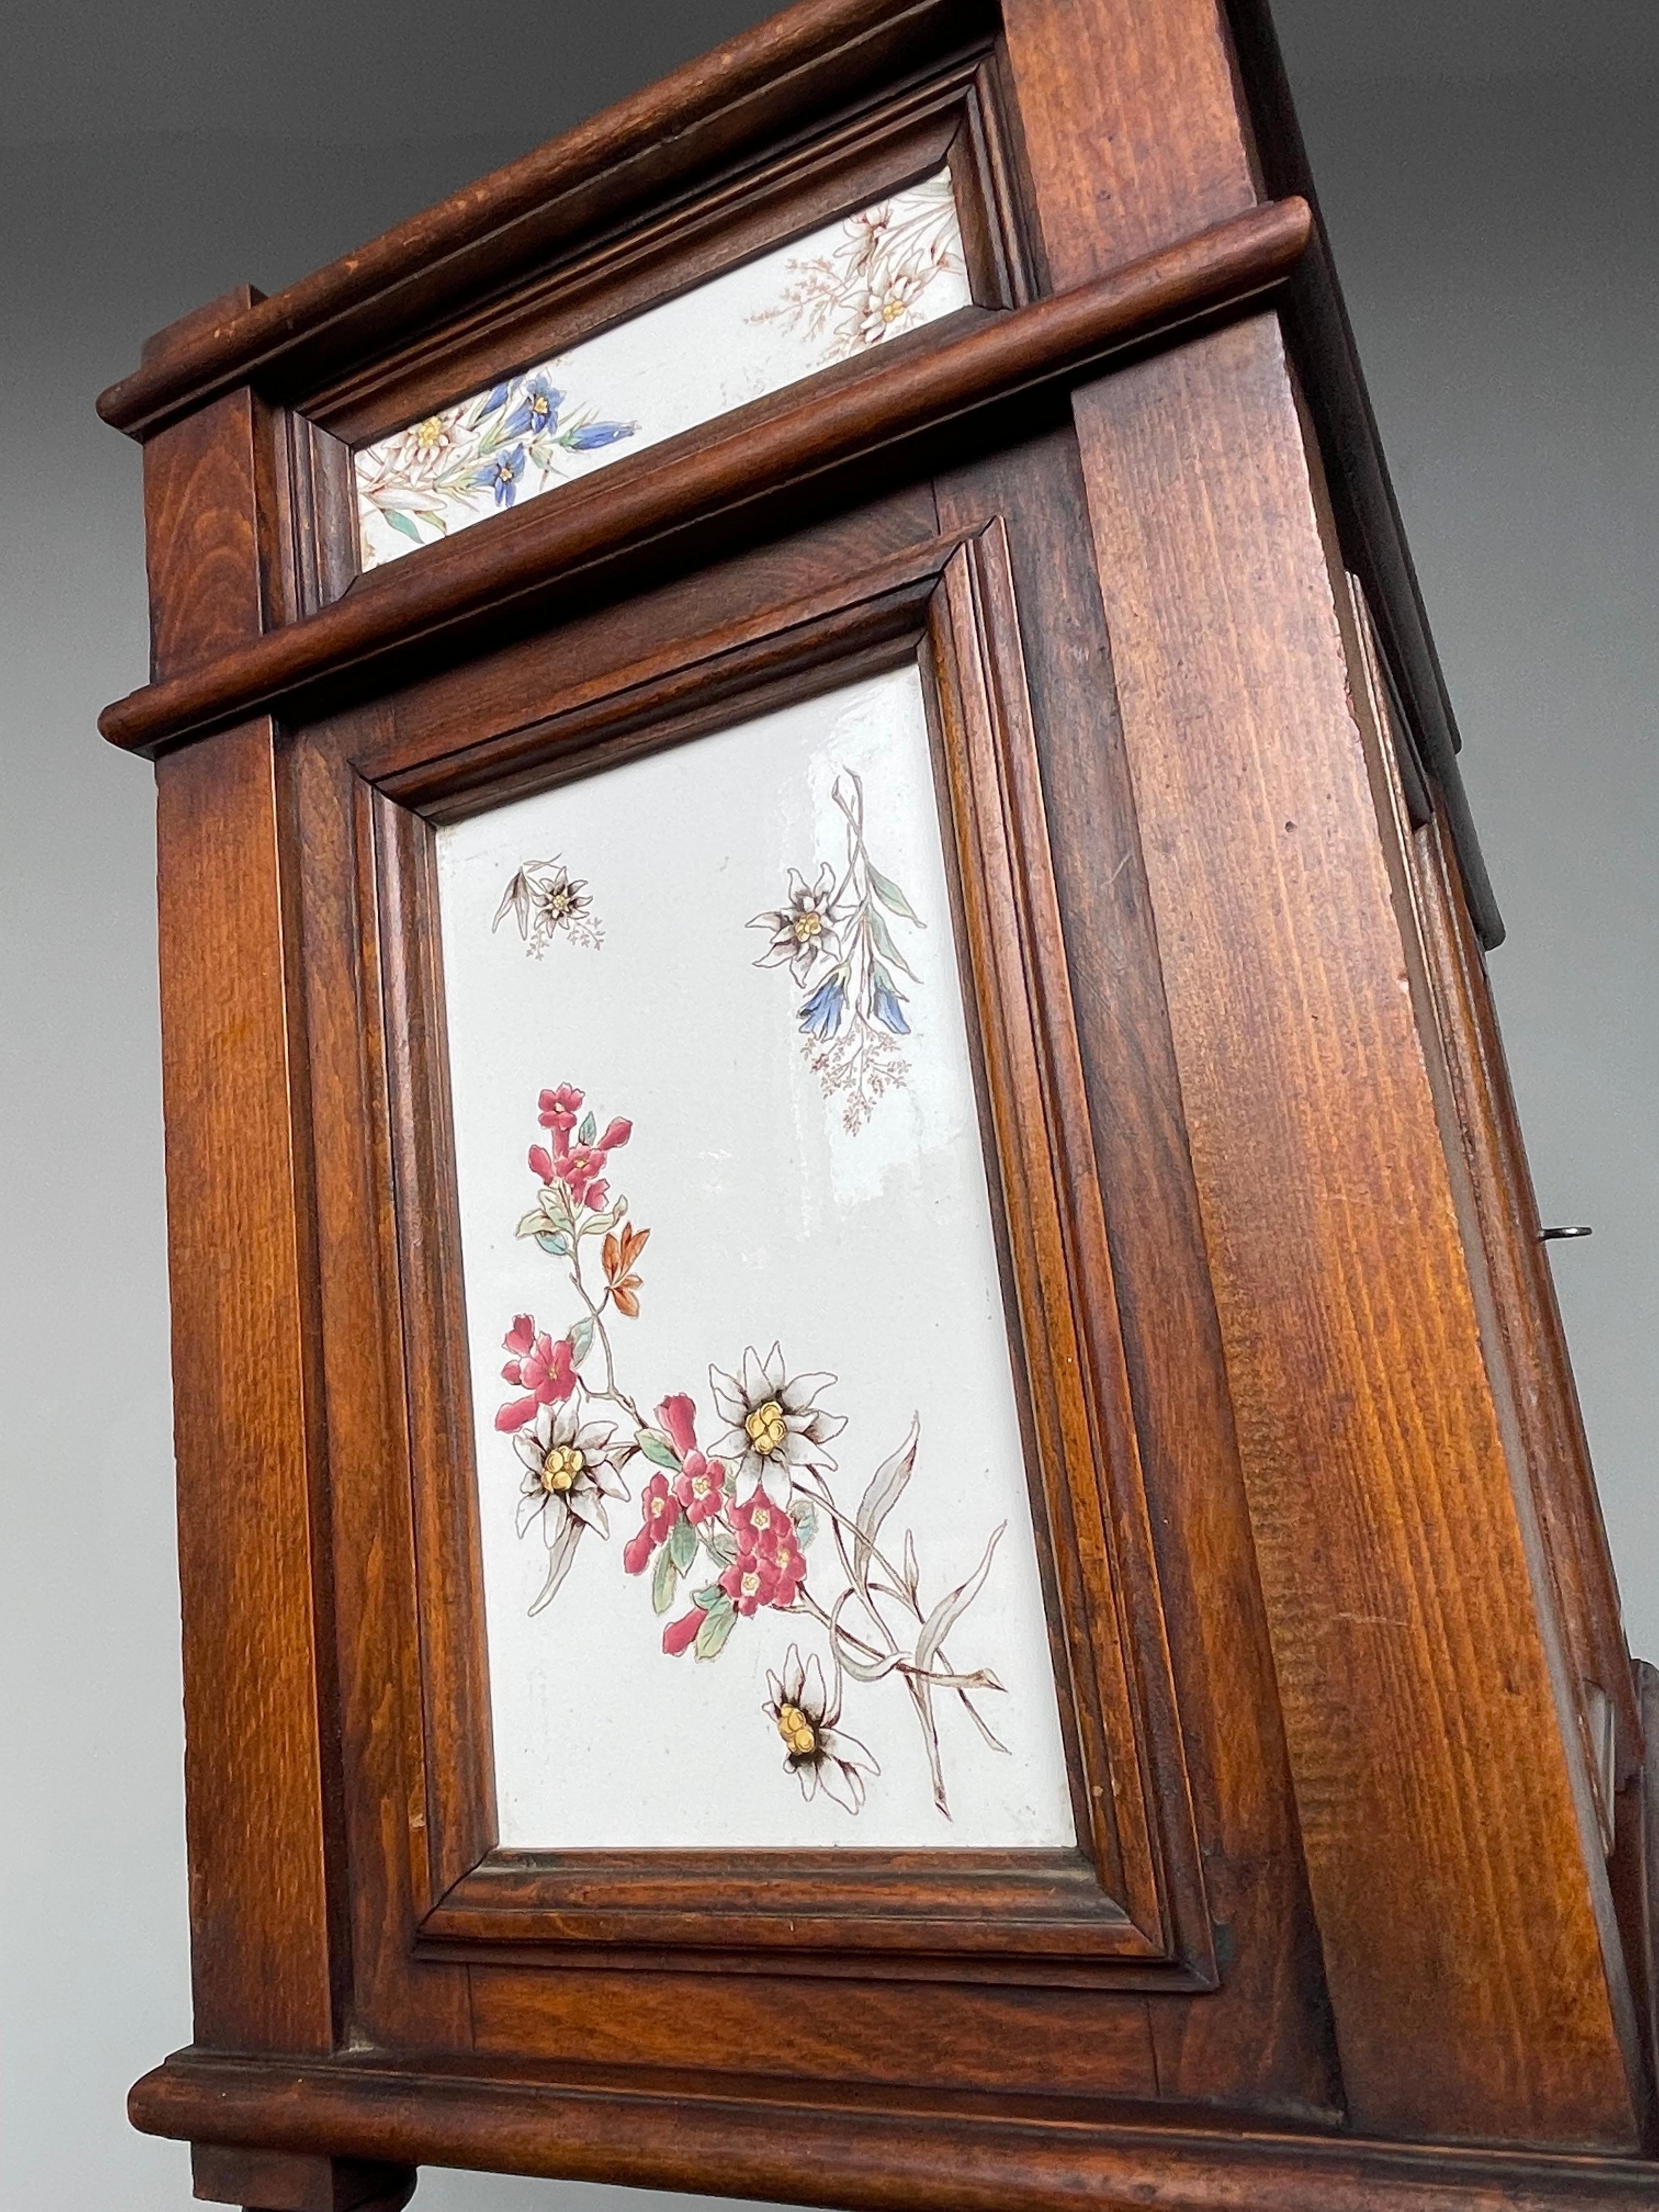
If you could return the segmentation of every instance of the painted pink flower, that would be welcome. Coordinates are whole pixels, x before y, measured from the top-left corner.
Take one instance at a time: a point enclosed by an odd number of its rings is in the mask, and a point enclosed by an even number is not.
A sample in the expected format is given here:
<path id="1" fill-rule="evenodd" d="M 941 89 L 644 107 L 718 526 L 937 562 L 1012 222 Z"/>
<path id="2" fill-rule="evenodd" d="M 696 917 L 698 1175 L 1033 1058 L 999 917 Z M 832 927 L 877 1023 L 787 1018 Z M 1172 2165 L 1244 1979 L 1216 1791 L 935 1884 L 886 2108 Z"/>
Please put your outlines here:
<path id="1" fill-rule="evenodd" d="M 699 1527 L 719 1516 L 724 1504 L 726 1469 L 722 1462 L 708 1459 L 695 1449 L 684 1455 L 682 1468 L 672 1486 L 691 1526 Z"/>
<path id="2" fill-rule="evenodd" d="M 528 1165 L 544 1184 L 550 1184 L 555 1180 L 556 1168 L 554 1160 L 544 1146 L 536 1145 L 531 1146 L 528 1152 Z"/>
<path id="3" fill-rule="evenodd" d="M 607 1156 L 602 1148 L 579 1145 L 558 1155 L 554 1163 L 558 1177 L 565 1185 L 574 1204 L 593 1206 L 602 1202 L 607 1187 L 601 1179 Z"/>
<path id="4" fill-rule="evenodd" d="M 753 1551 L 743 1553 L 720 1577 L 720 1584 L 739 1615 L 750 1618 L 758 1608 L 773 1603 L 777 1580 L 775 1572 L 769 1562 Z"/>
<path id="5" fill-rule="evenodd" d="M 598 1139 L 598 1149 L 604 1154 L 626 1145 L 631 1136 L 632 1126 L 630 1120 L 618 1117 L 611 1120 Z"/>
<path id="6" fill-rule="evenodd" d="M 532 1418 L 542 1406 L 561 1403 L 569 1398 L 575 1386 L 576 1376 L 568 1339 L 552 1340 L 547 1332 L 537 1334 L 532 1316 L 520 1315 L 502 1340 L 506 1349 L 514 1355 L 501 1367 L 502 1378 L 529 1395 L 503 1405 L 495 1417 L 495 1426 L 501 1431 L 516 1431 Z"/>
<path id="7" fill-rule="evenodd" d="M 704 1609 L 694 1606 L 689 1613 L 665 1626 L 662 1634 L 662 1650 L 669 1656 L 679 1656 L 693 1644 L 708 1616 Z"/>
<path id="8" fill-rule="evenodd" d="M 740 1550 L 755 1550 L 786 1534 L 793 1540 L 793 1525 L 787 1512 L 772 1502 L 763 1491 L 757 1490 L 747 1501 L 733 1504 L 728 1518 L 738 1536 Z"/>
<path id="9" fill-rule="evenodd" d="M 562 1084 L 555 1089 L 544 1089 L 540 1092 L 538 1117 L 542 1125 L 556 1132 L 556 1142 L 562 1149 L 564 1139 L 576 1125 L 584 1101 L 584 1092 L 568 1084 Z"/>
<path id="10" fill-rule="evenodd" d="M 656 1408 L 658 1424 L 669 1437 L 682 1464 L 673 1483 L 674 1493 L 691 1525 L 698 1527 L 719 1516 L 723 1508 L 727 1470 L 722 1462 L 708 1459 L 697 1447 L 695 1428 L 695 1403 L 688 1395 L 677 1393 L 663 1399 Z"/>
<path id="11" fill-rule="evenodd" d="M 740 1546 L 738 1559 L 720 1579 L 741 1612 L 752 1613 L 757 1604 L 786 1607 L 793 1605 L 806 1574 L 806 1564 L 792 1517 L 758 1490 L 748 1500 L 732 1508 L 728 1518 Z"/>
<path id="12" fill-rule="evenodd" d="M 767 1540 L 757 1546 L 753 1554 L 741 1553 L 738 1564 L 740 1568 L 751 1555 L 772 1577 L 770 1594 L 763 1601 L 781 1610 L 793 1606 L 806 1574 L 806 1563 L 792 1525 L 786 1529 L 775 1530 Z"/>
<path id="13" fill-rule="evenodd" d="M 658 1546 L 665 1540 L 681 1512 L 680 1504 L 671 1490 L 666 1474 L 659 1472 L 653 1476 L 641 1492 L 643 1520 L 640 1531 L 623 1547 L 623 1565 L 629 1574 L 642 1573 Z"/>
<path id="14" fill-rule="evenodd" d="M 656 1407 L 658 1422 L 672 1443 L 675 1451 L 683 1459 L 697 1447 L 695 1429 L 695 1402 L 687 1394 L 667 1395 Z"/>

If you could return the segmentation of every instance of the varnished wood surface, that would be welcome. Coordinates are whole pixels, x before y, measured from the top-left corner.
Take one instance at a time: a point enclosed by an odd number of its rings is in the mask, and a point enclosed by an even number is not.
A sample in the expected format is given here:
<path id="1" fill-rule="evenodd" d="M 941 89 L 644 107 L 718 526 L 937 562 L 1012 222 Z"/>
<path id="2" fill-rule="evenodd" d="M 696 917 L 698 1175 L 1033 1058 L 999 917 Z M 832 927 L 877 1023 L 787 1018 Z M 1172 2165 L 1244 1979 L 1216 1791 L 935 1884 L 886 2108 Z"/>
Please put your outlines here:
<path id="1" fill-rule="evenodd" d="M 332 1678 L 318 1651 L 316 1619 L 329 1605 L 325 1513 L 315 1491 L 319 1405 L 310 1356 L 307 1128 L 289 1043 L 289 946 L 271 728 L 259 720 L 166 764 L 160 777 L 158 836 L 161 995 L 181 1596 L 185 1617 L 185 1767 L 196 2033 L 228 2048 L 324 2051 L 334 2044 L 336 1954 L 331 1942 L 326 1833 L 334 1790 L 323 1704 Z"/>
<path id="2" fill-rule="evenodd" d="M 326 2154 L 198 2143 L 191 2149 L 193 2193 L 196 2199 L 248 2208 L 248 2212 L 399 2212 L 415 2191 L 415 2169 L 332 2157 Z"/>
<path id="3" fill-rule="evenodd" d="M 417 328 L 403 344 L 353 366 L 328 385 L 301 396 L 302 414 L 355 447 L 373 441 L 466 392 L 488 387 L 507 362 L 546 360 L 664 299 L 685 293 L 750 258 L 799 240 L 805 234 L 868 207 L 949 162 L 971 297 L 980 306 L 1006 308 L 1035 296 L 998 82 L 988 56 L 976 52 L 760 163 L 527 278 L 456 313 L 440 329 Z"/>
<path id="4" fill-rule="evenodd" d="M 1153 1559 L 1179 1706 L 1159 1710 L 1160 1672 L 1143 1678 L 1152 1729 L 1180 1729 L 1184 1741 L 1209 1910 L 1225 1963 L 1220 1990 L 1203 2002 L 1153 2006 L 1150 2014 L 1163 2093 L 1334 2111 L 1340 2101 L 1318 1945 L 1296 1830 L 1269 1650 L 1134 810 L 1110 673 L 1111 654 L 1091 544 L 1084 531 L 1055 521 L 1086 514 L 1086 489 L 1069 425 L 990 456 L 935 484 L 941 523 L 967 528 L 1000 517 L 1018 604 L 1042 613 L 1022 625 L 1024 661 L 1038 729 L 1046 805 L 1055 825 L 1054 856 L 1131 1399 L 1150 1511 L 1146 1550 L 1127 1544 L 1121 1559 L 1132 1617 L 1141 1618 L 1150 1594 L 1135 1579 Z"/>
<path id="5" fill-rule="evenodd" d="M 1051 285 L 1064 289 L 1244 211 L 1259 198 L 1246 126 L 1239 115 L 1224 25 L 1216 0 L 1116 0 L 1106 19 L 1092 0 L 1005 0 L 1003 14 L 1008 62 L 1036 191 L 1039 234 Z"/>
<path id="6" fill-rule="evenodd" d="M 1261 208 L 1069 293 L 985 319 L 960 337 L 895 348 L 890 353 L 719 420 L 365 578 L 342 600 L 221 658 L 207 669 L 152 685 L 105 710 L 99 726 L 113 744 L 149 750 L 261 707 L 292 708 L 303 685 L 352 673 L 394 682 L 393 653 L 441 630 L 459 651 L 469 616 L 500 622 L 507 603 L 520 599 L 526 619 L 537 611 L 533 595 L 568 586 L 574 574 L 716 519 L 855 458 L 866 459 L 892 444 L 1224 306 L 1233 307 L 1280 281 L 1306 246 L 1310 226 L 1303 202 Z"/>
<path id="7" fill-rule="evenodd" d="M 273 458 L 269 417 L 246 387 L 177 424 L 145 447 L 143 457 L 153 683 L 198 668 L 253 641 L 283 611 L 276 592 L 267 518 L 273 513 Z"/>
<path id="8" fill-rule="evenodd" d="M 1342 655 L 1333 592 L 1280 336 L 1261 318 L 1090 387 L 1076 407 L 1120 698 L 1301 1815 L 1350 2111 L 1362 2128 L 1636 2146 L 1638 2115 L 1620 2037 L 1629 2003 L 1607 1979 L 1597 1911 L 1605 1871 L 1586 1861 L 1574 1747 L 1562 1741 L 1553 1681 L 1481 1341 Z M 1206 466 L 1213 447 L 1250 456 L 1248 471 Z"/>
<path id="9" fill-rule="evenodd" d="M 668 198 L 702 173 L 773 143 L 823 112 L 903 78 L 910 69 L 989 36 L 991 11 L 975 0 L 805 0 L 276 295 L 235 294 L 157 335 L 145 347 L 142 368 L 100 397 L 103 420 L 142 437 L 240 380 L 316 375 L 509 280 L 653 198 Z"/>
<path id="10" fill-rule="evenodd" d="M 1382 810 L 1394 823 L 1407 945 L 1421 963 L 1425 1031 L 1431 1079 L 1443 1068 L 1443 1127 L 1454 1169 L 1467 1174 L 1470 1239 L 1485 1263 L 1489 1364 L 1501 1363 L 1565 1637 L 1569 1703 L 1583 1736 L 1584 1761 L 1596 1799 L 1604 1850 L 1613 1849 L 1616 1795 L 1639 1763 L 1643 1729 L 1619 1620 L 1616 1584 L 1482 954 L 1462 896 L 1443 801 L 1436 795 L 1421 829 L 1413 830 L 1399 781 L 1392 778 Z M 1380 763 L 1395 758 L 1393 719 L 1364 595 L 1358 595 L 1358 648 L 1350 657 L 1365 677 L 1355 700 L 1376 726 Z"/>
<path id="11" fill-rule="evenodd" d="M 1655 2019 L 1653 1720 L 1618 1679 L 1623 1650 L 1473 937 L 1483 878 L 1458 823 L 1454 736 L 1334 296 L 1315 270 L 1295 155 L 1245 1 L 1182 0 L 1007 0 L 1005 8 L 816 0 L 273 301 L 234 295 L 161 336 L 113 408 L 145 438 L 158 682 L 110 712 L 117 740 L 161 752 L 163 952 L 198 2043 L 134 2091 L 137 2122 L 201 2145 L 200 2175 L 269 2212 L 393 2200 L 422 2159 L 915 2212 L 1060 2212 L 1072 2203 L 1248 2212 L 1659 2203 L 1643 2141 Z M 916 650 L 933 671 L 1005 1245 L 1047 1504 L 1051 1624 L 1091 1856 L 952 1873 L 884 1853 L 787 1867 L 802 1942 L 771 1942 L 780 1865 L 562 1863 L 496 1851 L 429 857 L 431 823 Z M 737 242 L 883 160 L 908 161 L 957 114 L 975 141 L 975 309 L 349 586 L 343 443 L 520 314 L 562 312 L 560 270 L 585 270 L 599 321 Z M 1593 1688 L 1618 1723 L 1600 1796 L 1583 1725 Z M 1346 569 L 1376 605 L 1379 654 L 1357 645 Z M 1389 770 L 1389 735 L 1423 765 L 1412 805 Z"/>
<path id="12" fill-rule="evenodd" d="M 551 2069 L 520 2081 L 487 2065 L 437 2072 L 347 2062 L 312 2067 L 212 2058 L 185 2051 L 135 2085 L 129 2105 L 136 2123 L 155 2134 L 210 2139 L 216 2124 L 233 2139 L 392 2160 L 418 2157 L 453 2165 L 798 2202 L 862 2212 L 1653 2212 L 1655 2171 L 1647 2161 L 1423 2146 L 1259 2131 L 1229 2116 L 1180 2115 L 1163 2121 L 1130 2107 L 1115 2118 L 1074 2107 L 1062 2114 L 1018 2100 L 948 2106 L 932 2117 L 914 2103 L 853 2093 L 807 2106 L 751 2079 L 728 2100 L 647 2085 L 599 2094 Z"/>

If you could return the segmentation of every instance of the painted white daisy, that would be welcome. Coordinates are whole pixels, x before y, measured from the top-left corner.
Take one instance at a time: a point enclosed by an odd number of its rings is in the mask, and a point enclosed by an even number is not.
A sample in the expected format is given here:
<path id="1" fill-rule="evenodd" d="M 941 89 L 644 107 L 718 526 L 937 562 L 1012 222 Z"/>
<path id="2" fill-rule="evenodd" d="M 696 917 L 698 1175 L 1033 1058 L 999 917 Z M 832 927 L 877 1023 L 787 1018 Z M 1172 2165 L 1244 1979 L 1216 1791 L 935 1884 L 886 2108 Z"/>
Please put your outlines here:
<path id="1" fill-rule="evenodd" d="M 710 1455 L 726 1461 L 734 1470 L 734 1494 L 738 1504 L 747 1502 L 759 1486 L 779 1508 L 787 1510 L 793 1495 L 795 1469 L 809 1468 L 832 1473 L 837 1464 L 825 1447 L 845 1427 L 845 1419 L 817 1406 L 817 1395 L 836 1378 L 823 1372 L 789 1376 L 778 1343 L 763 1361 L 752 1346 L 745 1351 L 739 1372 L 732 1376 L 710 1366 L 710 1384 L 716 1408 L 729 1426 L 711 1449 Z"/>

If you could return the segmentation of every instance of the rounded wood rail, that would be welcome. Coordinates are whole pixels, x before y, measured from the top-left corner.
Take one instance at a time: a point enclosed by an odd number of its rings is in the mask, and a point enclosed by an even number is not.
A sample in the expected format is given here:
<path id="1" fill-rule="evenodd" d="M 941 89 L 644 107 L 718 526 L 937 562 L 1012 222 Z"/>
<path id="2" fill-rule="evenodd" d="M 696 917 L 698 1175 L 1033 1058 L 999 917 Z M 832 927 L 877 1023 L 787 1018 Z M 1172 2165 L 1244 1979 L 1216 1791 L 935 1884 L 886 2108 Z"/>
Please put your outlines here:
<path id="1" fill-rule="evenodd" d="M 1077 289 L 978 320 L 962 334 L 878 358 L 828 387 L 805 386 L 696 429 L 474 531 L 357 580 L 339 601 L 177 677 L 137 690 L 104 710 L 99 727 L 112 744 L 145 754 L 256 713 L 293 708 L 311 686 L 374 667 L 383 683 L 389 658 L 442 638 L 459 650 L 465 631 L 561 581 L 696 531 L 757 501 L 1042 385 L 1085 372 L 1115 353 L 1250 301 L 1285 279 L 1308 248 L 1313 216 L 1302 198 L 1262 204 Z"/>

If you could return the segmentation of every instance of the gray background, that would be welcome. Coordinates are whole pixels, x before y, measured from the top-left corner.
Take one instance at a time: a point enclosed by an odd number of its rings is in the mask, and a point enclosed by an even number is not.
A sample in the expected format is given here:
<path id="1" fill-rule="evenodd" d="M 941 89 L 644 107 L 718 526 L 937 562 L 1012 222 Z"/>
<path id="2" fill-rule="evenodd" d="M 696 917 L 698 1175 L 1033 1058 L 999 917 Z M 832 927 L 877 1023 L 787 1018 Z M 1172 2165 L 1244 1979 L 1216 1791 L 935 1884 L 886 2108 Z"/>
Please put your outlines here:
<path id="1" fill-rule="evenodd" d="M 153 910 L 149 775 L 97 740 L 96 710 L 143 678 L 145 648 L 138 452 L 93 418 L 94 393 L 133 365 L 142 336 L 238 280 L 271 290 L 739 27 L 763 11 L 708 0 L 454 6 L 423 0 L 224 7 L 218 0 L 11 0 L 0 94 L 5 432 L 0 445 L 0 2207 L 6 2212 L 158 2212 L 189 2201 L 185 2153 L 127 2130 L 121 2105 L 130 2079 L 189 2036 Z M 1594 1242 L 1559 1249 L 1556 1267 L 1636 1650 L 1659 1657 L 1659 1516 L 1649 1463 L 1659 1210 L 1656 964 L 1655 583 L 1658 11 L 1646 0 L 1281 0 L 1280 25 L 1384 437 L 1465 736 L 1467 779 L 1511 934 L 1493 969 L 1545 1218 L 1595 1223 Z M 418 2199 L 432 2212 L 596 2212 L 635 2193 L 428 2173 Z"/>

